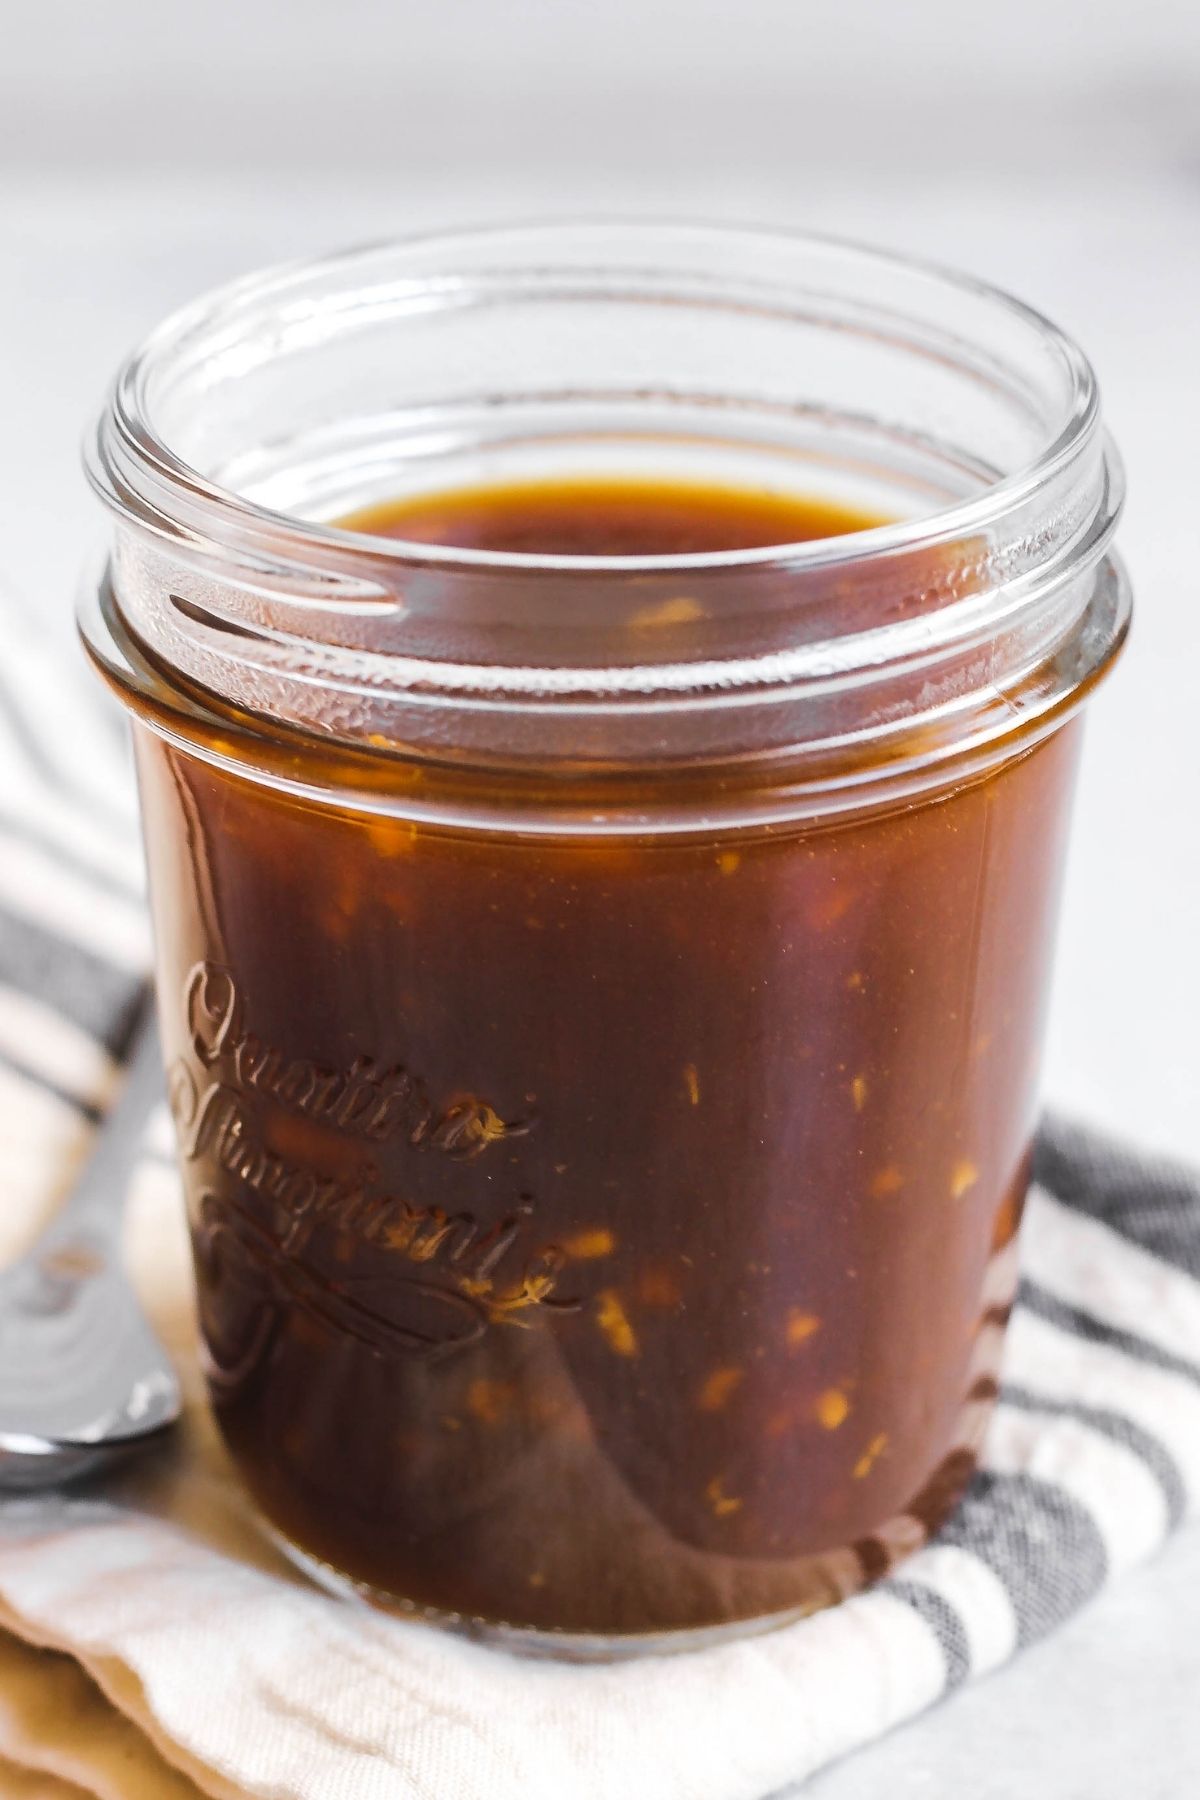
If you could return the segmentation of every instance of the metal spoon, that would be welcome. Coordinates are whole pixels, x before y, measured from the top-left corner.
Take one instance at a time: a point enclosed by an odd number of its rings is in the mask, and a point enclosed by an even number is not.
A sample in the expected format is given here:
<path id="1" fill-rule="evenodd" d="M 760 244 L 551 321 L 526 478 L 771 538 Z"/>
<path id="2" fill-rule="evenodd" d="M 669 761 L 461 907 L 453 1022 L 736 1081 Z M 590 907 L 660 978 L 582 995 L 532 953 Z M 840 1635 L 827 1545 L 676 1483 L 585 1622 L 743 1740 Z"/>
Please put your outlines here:
<path id="1" fill-rule="evenodd" d="M 35 1488 L 63 1483 L 106 1464 L 149 1435 L 162 1431 L 177 1418 L 182 1404 L 178 1382 L 123 1269 L 120 1244 L 122 1215 L 130 1172 L 151 1110 L 162 1094 L 163 1077 L 151 1002 L 147 1002 L 138 1024 L 122 1093 L 99 1128 L 93 1151 L 66 1203 L 26 1256 L 0 1274 L 0 1488 Z"/>

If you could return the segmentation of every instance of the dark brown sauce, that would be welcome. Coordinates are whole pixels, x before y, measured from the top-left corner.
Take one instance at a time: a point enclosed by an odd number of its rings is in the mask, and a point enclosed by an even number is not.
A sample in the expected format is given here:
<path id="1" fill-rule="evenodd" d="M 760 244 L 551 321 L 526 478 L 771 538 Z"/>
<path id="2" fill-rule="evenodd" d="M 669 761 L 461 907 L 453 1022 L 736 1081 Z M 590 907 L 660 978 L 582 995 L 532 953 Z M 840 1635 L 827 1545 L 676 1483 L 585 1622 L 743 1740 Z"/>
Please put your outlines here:
<path id="1" fill-rule="evenodd" d="M 642 557 L 712 553 L 779 546 L 841 536 L 885 522 L 882 518 L 830 501 L 784 493 L 683 480 L 668 483 L 634 479 L 575 479 L 519 482 L 422 495 L 367 508 L 338 522 L 353 529 L 388 538 L 485 551 L 556 556 Z"/>
<path id="2" fill-rule="evenodd" d="M 158 934 L 160 990 L 217 1418 L 264 1512 L 302 1550 L 374 1591 L 431 1608 L 529 1627 L 616 1635 L 712 1625 L 829 1602 L 877 1575 L 945 1516 L 969 1476 L 992 1397 L 1025 1178 L 1055 898 L 1076 735 L 1071 727 L 987 777 L 919 805 L 823 828 L 617 839 L 455 831 L 318 802 L 241 779 L 141 730 L 138 747 Z M 605 481 L 467 493 L 384 507 L 350 522 L 385 534 L 483 548 L 650 554 L 776 542 L 848 529 L 849 514 L 764 495 Z"/>

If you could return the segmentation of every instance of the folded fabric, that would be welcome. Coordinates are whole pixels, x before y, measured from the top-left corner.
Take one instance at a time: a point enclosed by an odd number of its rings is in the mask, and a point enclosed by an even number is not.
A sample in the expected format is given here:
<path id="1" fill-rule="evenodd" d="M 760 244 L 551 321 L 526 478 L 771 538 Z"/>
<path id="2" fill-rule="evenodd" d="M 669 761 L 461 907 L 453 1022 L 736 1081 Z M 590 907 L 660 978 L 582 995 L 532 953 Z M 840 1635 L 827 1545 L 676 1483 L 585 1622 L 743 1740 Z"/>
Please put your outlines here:
<path id="1" fill-rule="evenodd" d="M 132 1274 L 183 1375 L 188 1405 L 177 1439 L 100 1489 L 0 1501 L 0 1760 L 0 1794 L 263 1797 L 274 1800 L 491 1799 L 761 1800 L 987 1671 L 1057 1625 L 1105 1584 L 1151 1554 L 1200 1499 L 1200 1184 L 1192 1175 L 1124 1151 L 1060 1121 L 1044 1127 L 1021 1245 L 1023 1276 L 983 1465 L 948 1527 L 876 1590 L 799 1624 L 695 1654 L 594 1667 L 531 1661 L 330 1599 L 290 1572 L 256 1531 L 204 1405 L 193 1336 L 187 1251 L 164 1114 L 130 1183 L 128 1241 Z M 62 662 L 0 608 L 7 657 L 0 681 L 0 1165 L 5 1185 L 0 1258 L 16 1252 L 61 1195 L 119 1079 L 120 1051 L 147 960 L 132 806 L 117 739 L 97 720 L 94 757 L 76 750 L 93 702 L 81 695 L 70 757 L 43 726 L 64 704 Z"/>

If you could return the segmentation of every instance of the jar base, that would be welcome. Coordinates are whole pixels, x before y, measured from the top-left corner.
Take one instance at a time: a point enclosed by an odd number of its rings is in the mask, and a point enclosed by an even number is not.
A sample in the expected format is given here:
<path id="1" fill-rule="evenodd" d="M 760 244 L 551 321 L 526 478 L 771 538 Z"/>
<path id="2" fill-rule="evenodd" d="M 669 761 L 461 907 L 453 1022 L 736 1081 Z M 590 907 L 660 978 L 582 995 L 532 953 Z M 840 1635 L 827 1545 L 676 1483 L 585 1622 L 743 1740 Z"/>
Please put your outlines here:
<path id="1" fill-rule="evenodd" d="M 706 1626 L 675 1628 L 622 1635 L 531 1627 L 466 1615 L 417 1603 L 351 1578 L 293 1542 L 256 1511 L 257 1526 L 291 1564 L 317 1586 L 338 1599 L 352 1601 L 409 1622 L 436 1627 L 490 1647 L 531 1658 L 602 1664 L 632 1659 L 639 1656 L 689 1653 L 769 1633 L 823 1610 L 829 1601 L 810 1601 L 779 1612 Z"/>

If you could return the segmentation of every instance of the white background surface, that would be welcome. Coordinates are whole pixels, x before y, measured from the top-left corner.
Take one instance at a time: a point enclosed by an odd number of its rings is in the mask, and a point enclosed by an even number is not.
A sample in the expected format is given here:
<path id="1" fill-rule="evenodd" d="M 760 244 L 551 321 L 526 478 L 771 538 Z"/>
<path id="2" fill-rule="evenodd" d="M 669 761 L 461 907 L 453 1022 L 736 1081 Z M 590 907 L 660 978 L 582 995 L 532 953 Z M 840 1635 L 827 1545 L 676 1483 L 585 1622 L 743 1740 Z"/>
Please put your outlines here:
<path id="1" fill-rule="evenodd" d="M 1131 649 L 1092 711 L 1064 917 L 1045 1086 L 1056 1103 L 1200 1163 L 1200 4 L 1193 0 L 1130 4 L 954 0 L 741 0 L 420 0 L 215 4 L 0 2 L 0 572 L 64 637 L 78 571 L 101 526 L 77 469 L 77 441 L 119 356 L 169 307 L 254 264 L 419 226 L 563 212 L 664 212 L 833 230 L 948 260 L 1018 291 L 1077 335 L 1099 369 L 1109 420 L 1127 461 L 1131 497 L 1121 538 L 1139 601 Z M 822 1800 L 934 1800 L 951 1795 L 1175 1799 L 1200 1783 L 1200 1548 L 1183 1541 L 1159 1565 L 1019 1665 L 813 1785 Z"/>

